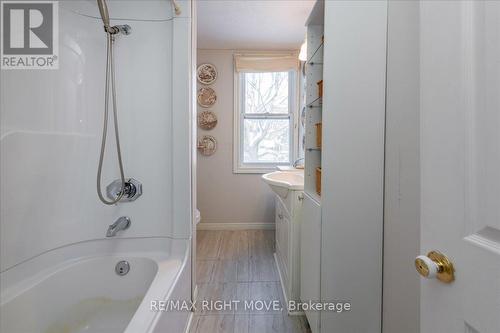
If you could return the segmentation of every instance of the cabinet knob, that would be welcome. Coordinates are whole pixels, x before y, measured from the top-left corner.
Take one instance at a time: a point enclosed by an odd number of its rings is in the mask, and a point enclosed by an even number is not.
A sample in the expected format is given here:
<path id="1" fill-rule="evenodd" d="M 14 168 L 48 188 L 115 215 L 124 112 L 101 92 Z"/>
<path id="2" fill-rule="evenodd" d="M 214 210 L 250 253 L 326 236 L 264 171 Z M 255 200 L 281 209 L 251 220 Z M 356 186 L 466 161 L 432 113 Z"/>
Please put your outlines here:
<path id="1" fill-rule="evenodd" d="M 283 219 L 283 214 L 278 214 L 278 218 L 281 219 Z"/>

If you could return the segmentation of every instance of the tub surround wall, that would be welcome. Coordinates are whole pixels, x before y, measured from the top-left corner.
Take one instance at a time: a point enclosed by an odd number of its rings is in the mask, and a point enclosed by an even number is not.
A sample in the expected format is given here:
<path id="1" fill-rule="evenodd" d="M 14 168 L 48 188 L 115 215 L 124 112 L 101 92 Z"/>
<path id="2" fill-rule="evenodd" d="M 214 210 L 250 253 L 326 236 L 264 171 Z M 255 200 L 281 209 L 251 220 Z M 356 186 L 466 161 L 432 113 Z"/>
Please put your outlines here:
<path id="1" fill-rule="evenodd" d="M 105 238 L 107 226 L 121 216 L 130 216 L 132 223 L 131 228 L 118 234 L 117 238 L 142 237 L 164 237 L 189 238 L 191 209 L 190 186 L 190 164 L 189 91 L 190 64 L 188 55 L 190 43 L 190 10 L 188 1 L 181 2 L 184 14 L 173 19 L 171 2 L 165 1 L 148 1 L 148 5 L 127 1 L 108 1 L 112 22 L 132 25 L 132 35 L 118 36 L 115 49 L 117 88 L 121 142 L 126 176 L 136 178 L 143 183 L 144 194 L 136 201 L 107 207 L 98 200 L 95 187 L 103 113 L 106 39 L 95 1 L 59 1 L 59 20 L 60 70 L 14 71 L 2 71 L 1 80 L 1 257 L 1 272 L 11 267 L 50 250 L 76 243 Z M 110 129 L 103 174 L 103 187 L 119 177 L 113 135 Z"/>
<path id="2" fill-rule="evenodd" d="M 2 71 L 0 96 L 1 116 L 1 144 L 0 299 L 1 331 L 18 332 L 77 330 L 83 327 L 90 332 L 145 332 L 186 331 L 191 312 L 151 312 L 150 301 L 191 300 L 191 276 L 190 238 L 192 209 L 191 186 L 192 140 L 192 116 L 191 1 L 179 1 L 183 13 L 174 17 L 170 0 L 155 1 L 108 1 L 112 24 L 131 24 L 132 35 L 117 36 L 115 45 L 116 76 L 121 144 L 126 176 L 137 179 L 143 183 L 143 195 L 136 201 L 107 206 L 98 201 L 95 186 L 103 117 L 106 38 L 95 1 L 59 1 L 60 70 Z M 113 132 L 110 127 L 103 173 L 103 187 L 119 177 Z M 121 216 L 130 216 L 132 225 L 112 238 L 105 237 L 108 226 Z M 130 261 L 130 271 L 124 276 L 115 275 L 115 265 L 120 260 Z M 32 313 L 25 313 L 27 308 L 38 309 Z"/>
<path id="3" fill-rule="evenodd" d="M 234 86 L 233 56 L 234 50 L 214 50 L 198 49 L 197 64 L 210 63 L 216 66 L 218 73 L 218 77 L 214 84 L 210 85 L 215 91 L 217 95 L 217 101 L 211 109 L 217 114 L 218 120 L 217 126 L 208 132 L 198 128 L 198 138 L 206 134 L 216 136 L 218 143 L 218 151 L 213 155 L 208 157 L 198 154 L 197 165 L 197 193 L 198 207 L 201 213 L 202 220 L 198 227 L 199 229 L 238 228 L 274 228 L 274 195 L 267 185 L 260 180 L 261 174 L 233 174 L 233 142 Z M 197 105 L 198 111 L 204 109 Z"/>

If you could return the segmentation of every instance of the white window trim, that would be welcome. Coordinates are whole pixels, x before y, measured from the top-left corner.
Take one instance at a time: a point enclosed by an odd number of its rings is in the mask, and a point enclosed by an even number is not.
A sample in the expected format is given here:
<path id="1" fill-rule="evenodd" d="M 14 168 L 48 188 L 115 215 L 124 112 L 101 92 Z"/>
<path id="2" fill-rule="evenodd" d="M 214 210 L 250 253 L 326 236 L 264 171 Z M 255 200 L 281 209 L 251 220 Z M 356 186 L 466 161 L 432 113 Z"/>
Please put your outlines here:
<path id="1" fill-rule="evenodd" d="M 242 151 L 241 147 L 242 141 L 242 123 L 243 119 L 241 111 L 242 107 L 240 96 L 241 80 L 240 73 L 234 71 L 234 106 L 233 129 L 233 173 L 238 174 L 261 174 L 276 171 L 277 166 L 285 166 L 293 164 L 298 155 L 298 120 L 299 98 L 299 85 L 298 72 L 294 69 L 292 80 L 293 85 L 289 85 L 290 103 L 291 108 L 290 117 L 290 138 L 291 142 L 290 163 L 274 163 L 266 164 L 262 163 L 256 164 L 242 164 Z"/>

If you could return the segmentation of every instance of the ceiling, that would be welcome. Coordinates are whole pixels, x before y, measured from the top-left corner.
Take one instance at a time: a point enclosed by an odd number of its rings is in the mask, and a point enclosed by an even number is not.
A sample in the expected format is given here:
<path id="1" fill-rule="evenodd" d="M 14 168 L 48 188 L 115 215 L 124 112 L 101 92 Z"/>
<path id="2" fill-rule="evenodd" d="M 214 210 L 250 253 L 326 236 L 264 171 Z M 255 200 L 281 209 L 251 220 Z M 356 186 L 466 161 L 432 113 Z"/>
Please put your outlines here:
<path id="1" fill-rule="evenodd" d="M 197 5 L 197 34 L 198 48 L 205 49 L 286 50 L 299 49 L 304 39 L 305 33 L 305 23 L 314 4 L 314 0 L 198 0 Z"/>

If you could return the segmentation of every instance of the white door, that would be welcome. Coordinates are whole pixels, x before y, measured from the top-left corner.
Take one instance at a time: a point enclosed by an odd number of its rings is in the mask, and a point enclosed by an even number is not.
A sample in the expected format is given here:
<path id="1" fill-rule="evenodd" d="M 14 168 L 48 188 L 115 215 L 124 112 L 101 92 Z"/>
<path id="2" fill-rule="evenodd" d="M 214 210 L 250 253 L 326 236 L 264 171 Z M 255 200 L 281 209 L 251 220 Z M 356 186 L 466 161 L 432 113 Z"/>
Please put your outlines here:
<path id="1" fill-rule="evenodd" d="M 500 1 L 421 1 L 421 91 L 421 255 L 434 249 L 446 254 L 453 263 L 455 270 L 455 280 L 448 284 L 435 279 L 421 279 L 421 332 L 467 332 L 500 333 Z"/>

